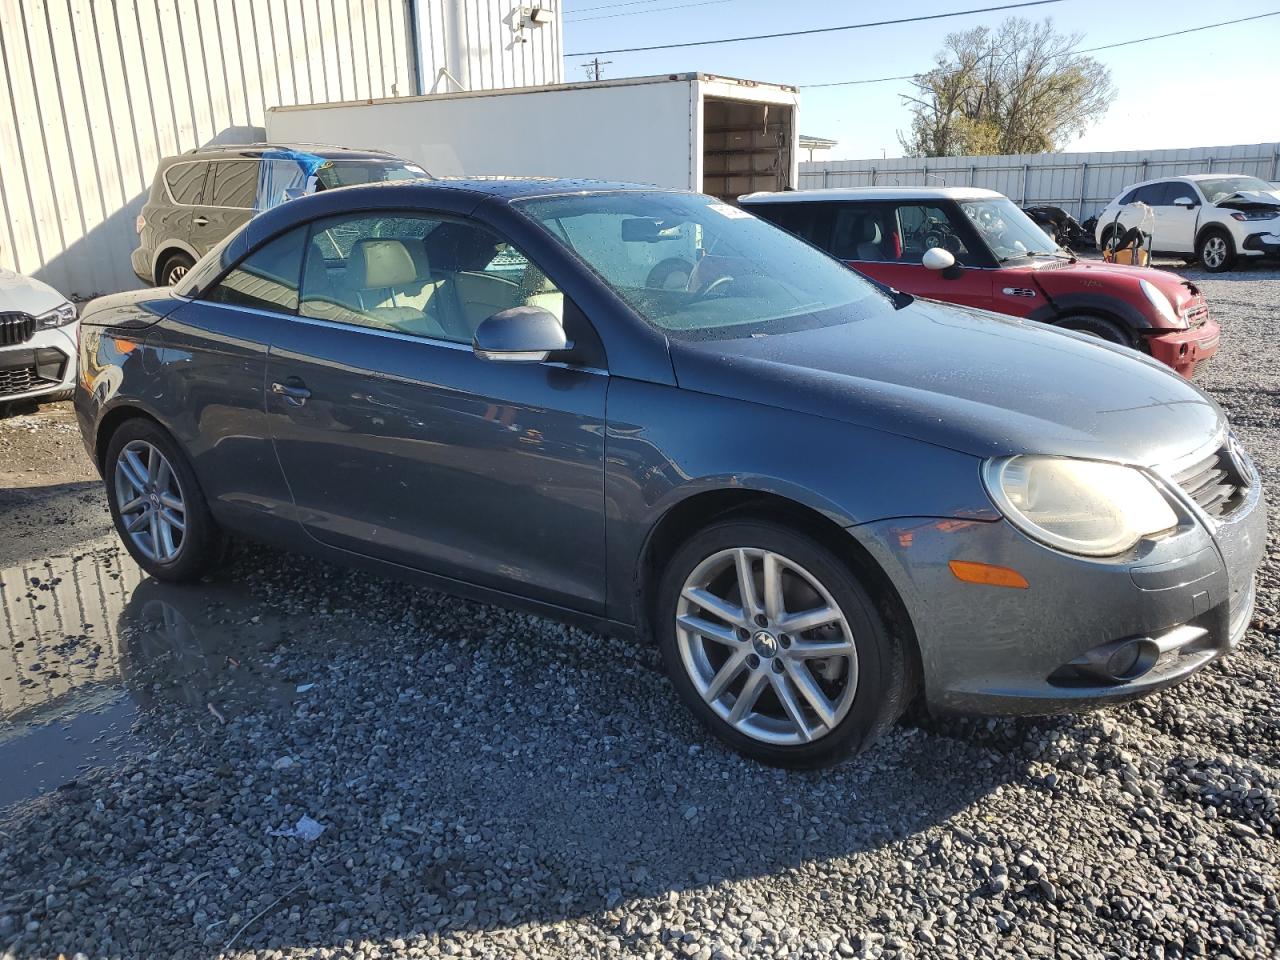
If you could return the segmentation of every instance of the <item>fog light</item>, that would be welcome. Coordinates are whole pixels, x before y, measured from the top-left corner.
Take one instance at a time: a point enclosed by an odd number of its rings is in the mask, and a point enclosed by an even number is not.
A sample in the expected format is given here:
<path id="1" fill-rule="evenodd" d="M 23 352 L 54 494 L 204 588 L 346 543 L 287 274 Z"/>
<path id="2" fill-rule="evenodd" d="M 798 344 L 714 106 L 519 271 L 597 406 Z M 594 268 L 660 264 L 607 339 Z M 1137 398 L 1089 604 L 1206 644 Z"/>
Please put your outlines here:
<path id="1" fill-rule="evenodd" d="M 1153 668 L 1159 656 L 1159 650 L 1153 642 L 1145 638 L 1123 641 L 1112 651 L 1105 662 L 1104 671 L 1108 679 L 1118 682 L 1130 681 L 1142 676 Z"/>

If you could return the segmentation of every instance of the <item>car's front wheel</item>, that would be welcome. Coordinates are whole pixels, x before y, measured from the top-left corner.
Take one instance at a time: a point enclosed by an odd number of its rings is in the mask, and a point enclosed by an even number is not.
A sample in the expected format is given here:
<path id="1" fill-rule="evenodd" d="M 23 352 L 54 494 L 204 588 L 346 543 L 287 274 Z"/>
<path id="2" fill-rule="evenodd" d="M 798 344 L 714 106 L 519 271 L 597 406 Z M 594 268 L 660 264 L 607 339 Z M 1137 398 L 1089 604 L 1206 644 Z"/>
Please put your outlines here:
<path id="1" fill-rule="evenodd" d="M 908 694 L 907 665 L 901 643 L 893 636 L 864 585 L 847 564 L 818 542 L 773 522 L 743 520 L 717 523 L 698 533 L 673 555 L 660 585 L 657 631 L 665 666 L 681 699 L 713 733 L 742 753 L 770 765 L 804 768 L 830 764 L 869 745 L 902 713 Z"/>
<path id="2" fill-rule="evenodd" d="M 1136 342 L 1129 329 L 1109 318 L 1088 314 L 1074 314 L 1064 318 L 1058 323 L 1061 327 L 1088 335 L 1106 342 L 1133 348 Z"/>
<path id="3" fill-rule="evenodd" d="M 222 559 L 224 542 L 186 456 L 166 431 L 146 418 L 134 418 L 121 425 L 110 439 L 104 465 L 104 478 L 113 522 L 130 555 L 148 574 L 162 580 L 178 582 L 196 580 Z"/>
<path id="4" fill-rule="evenodd" d="M 1236 258 L 1235 246 L 1230 234 L 1222 230 L 1215 229 L 1204 232 L 1197 245 L 1197 256 L 1206 270 L 1213 273 L 1229 271 L 1234 266 Z"/>

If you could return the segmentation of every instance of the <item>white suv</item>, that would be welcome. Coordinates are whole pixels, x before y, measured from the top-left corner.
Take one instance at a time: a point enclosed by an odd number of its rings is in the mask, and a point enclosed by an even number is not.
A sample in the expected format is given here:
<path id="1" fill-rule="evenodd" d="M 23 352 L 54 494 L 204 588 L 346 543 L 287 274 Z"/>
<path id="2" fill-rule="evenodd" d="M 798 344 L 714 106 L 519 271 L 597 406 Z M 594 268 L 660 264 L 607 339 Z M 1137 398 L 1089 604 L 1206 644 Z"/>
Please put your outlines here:
<path id="1" fill-rule="evenodd" d="M 1101 249 L 1135 225 L 1151 235 L 1152 251 L 1199 260 L 1210 273 L 1231 270 L 1239 257 L 1280 256 L 1280 189 L 1256 177 L 1232 174 L 1198 174 L 1143 182 L 1127 188 L 1098 215 L 1095 237 Z"/>
<path id="2" fill-rule="evenodd" d="M 46 283 L 0 268 L 0 405 L 19 398 L 62 399 L 70 396 L 74 390 L 77 364 L 77 309 L 65 298 Z"/>

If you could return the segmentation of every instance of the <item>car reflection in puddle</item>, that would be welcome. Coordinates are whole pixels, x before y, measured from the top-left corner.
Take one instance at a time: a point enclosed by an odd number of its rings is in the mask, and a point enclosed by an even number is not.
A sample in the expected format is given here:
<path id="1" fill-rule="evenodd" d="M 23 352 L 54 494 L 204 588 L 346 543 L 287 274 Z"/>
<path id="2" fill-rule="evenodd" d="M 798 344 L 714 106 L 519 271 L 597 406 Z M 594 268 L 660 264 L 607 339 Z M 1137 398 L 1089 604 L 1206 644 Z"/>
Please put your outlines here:
<path id="1" fill-rule="evenodd" d="M 236 585 L 221 582 L 178 587 L 145 577 L 115 541 L 106 539 L 77 553 L 0 570 L 0 771 L 0 806 L 51 790 L 128 752 L 148 752 L 161 746 L 148 728 L 147 710 L 165 703 L 189 710 L 189 723 L 220 724 L 249 706 L 288 706 L 295 684 L 276 674 L 274 652 L 289 638 L 283 620 Z"/>

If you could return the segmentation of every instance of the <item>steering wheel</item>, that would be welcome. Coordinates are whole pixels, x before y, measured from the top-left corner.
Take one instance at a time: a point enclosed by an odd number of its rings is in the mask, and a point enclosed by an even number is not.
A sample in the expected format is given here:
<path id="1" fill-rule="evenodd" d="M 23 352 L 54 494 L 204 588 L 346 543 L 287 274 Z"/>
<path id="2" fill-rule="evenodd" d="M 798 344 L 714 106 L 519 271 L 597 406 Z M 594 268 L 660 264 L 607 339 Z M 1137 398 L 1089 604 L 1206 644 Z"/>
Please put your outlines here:
<path id="1" fill-rule="evenodd" d="M 678 290 L 687 290 L 690 281 L 694 270 L 694 265 L 686 260 L 676 257 L 671 257 L 660 261 L 649 271 L 645 281 L 645 287 L 651 289 Z"/>

